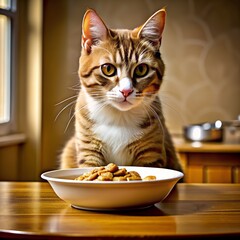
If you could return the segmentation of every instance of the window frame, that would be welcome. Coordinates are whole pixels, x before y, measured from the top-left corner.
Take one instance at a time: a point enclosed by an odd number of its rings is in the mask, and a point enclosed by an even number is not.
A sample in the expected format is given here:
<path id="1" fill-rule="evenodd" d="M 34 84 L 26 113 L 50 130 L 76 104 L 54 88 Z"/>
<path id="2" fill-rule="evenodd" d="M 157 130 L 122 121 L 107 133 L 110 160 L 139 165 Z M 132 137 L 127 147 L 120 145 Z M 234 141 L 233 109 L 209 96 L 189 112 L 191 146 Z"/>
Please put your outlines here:
<path id="1" fill-rule="evenodd" d="M 17 45 L 17 38 L 16 40 L 17 34 L 17 0 L 10 0 L 10 7 L 7 9 L 0 8 L 0 15 L 3 15 L 9 18 L 10 22 L 10 53 L 9 65 L 10 63 L 9 72 L 9 79 L 10 81 L 9 86 L 10 102 L 9 121 L 7 122 L 0 123 L 0 136 L 11 134 L 16 132 L 17 131 L 16 126 L 17 126 L 16 111 L 17 94 L 16 87 L 16 76 L 17 54 L 16 52 L 17 48 L 16 43 Z"/>

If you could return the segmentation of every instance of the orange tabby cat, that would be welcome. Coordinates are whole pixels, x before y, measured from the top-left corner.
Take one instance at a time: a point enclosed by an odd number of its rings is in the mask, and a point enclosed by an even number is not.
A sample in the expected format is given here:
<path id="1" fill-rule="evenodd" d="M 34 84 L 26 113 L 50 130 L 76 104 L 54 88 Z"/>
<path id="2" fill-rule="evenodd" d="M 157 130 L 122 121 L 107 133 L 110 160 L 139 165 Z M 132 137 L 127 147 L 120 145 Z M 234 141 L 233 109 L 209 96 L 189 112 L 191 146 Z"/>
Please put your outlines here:
<path id="1" fill-rule="evenodd" d="M 178 160 L 168 131 L 166 127 L 158 94 L 161 85 L 164 72 L 164 65 L 159 51 L 165 22 L 165 10 L 161 9 L 154 14 L 141 26 L 133 30 L 115 30 L 109 29 L 95 11 L 90 9 L 85 13 L 82 26 L 82 51 L 80 59 L 79 75 L 81 86 L 75 109 L 75 134 L 69 141 L 62 152 L 60 167 L 65 168 L 107 165 L 110 161 L 120 165 L 129 165 L 142 166 L 163 167 L 182 171 Z"/>

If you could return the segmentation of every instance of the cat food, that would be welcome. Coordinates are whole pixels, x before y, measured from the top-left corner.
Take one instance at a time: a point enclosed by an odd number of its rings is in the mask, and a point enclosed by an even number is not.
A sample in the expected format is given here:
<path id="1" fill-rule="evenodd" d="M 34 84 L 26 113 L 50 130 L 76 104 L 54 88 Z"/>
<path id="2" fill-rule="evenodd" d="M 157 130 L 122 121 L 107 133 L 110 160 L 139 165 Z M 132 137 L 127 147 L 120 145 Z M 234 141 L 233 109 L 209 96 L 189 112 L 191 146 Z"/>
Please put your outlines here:
<path id="1" fill-rule="evenodd" d="M 113 163 L 109 163 L 107 166 L 103 167 L 97 167 L 90 171 L 85 173 L 79 177 L 75 178 L 75 180 L 82 181 L 129 181 L 138 180 L 149 181 L 156 180 L 156 176 L 146 176 L 145 178 L 141 178 L 140 174 L 138 172 L 134 171 L 127 171 L 125 167 L 120 169 L 117 165 Z"/>

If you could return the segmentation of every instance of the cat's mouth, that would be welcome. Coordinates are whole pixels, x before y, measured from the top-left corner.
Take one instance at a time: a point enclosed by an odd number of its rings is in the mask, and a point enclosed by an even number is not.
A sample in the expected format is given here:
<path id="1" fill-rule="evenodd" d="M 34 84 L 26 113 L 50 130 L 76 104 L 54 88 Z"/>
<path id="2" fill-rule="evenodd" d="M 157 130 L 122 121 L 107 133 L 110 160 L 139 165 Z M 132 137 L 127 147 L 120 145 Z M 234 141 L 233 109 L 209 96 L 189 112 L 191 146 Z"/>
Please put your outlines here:
<path id="1" fill-rule="evenodd" d="M 133 108 L 134 106 L 133 102 L 132 104 L 127 98 L 125 99 L 124 99 L 120 101 L 113 101 L 112 104 L 114 107 L 121 111 L 127 111 Z"/>
<path id="2" fill-rule="evenodd" d="M 130 105 L 134 105 L 126 99 L 121 102 L 119 103 L 122 104 L 125 105 L 123 104 Z"/>
<path id="3" fill-rule="evenodd" d="M 127 99 L 126 97 L 122 102 L 122 103 L 126 103 L 124 102 L 131 104 Z"/>

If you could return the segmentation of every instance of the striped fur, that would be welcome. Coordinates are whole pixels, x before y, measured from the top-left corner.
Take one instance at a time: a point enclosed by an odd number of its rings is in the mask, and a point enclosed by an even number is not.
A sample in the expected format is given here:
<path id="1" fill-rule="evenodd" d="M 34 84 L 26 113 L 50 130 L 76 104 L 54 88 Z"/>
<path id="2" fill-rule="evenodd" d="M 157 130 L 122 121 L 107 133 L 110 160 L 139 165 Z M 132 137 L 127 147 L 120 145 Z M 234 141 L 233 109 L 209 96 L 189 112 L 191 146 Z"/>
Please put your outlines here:
<path id="1" fill-rule="evenodd" d="M 154 14 L 144 25 L 133 30 L 109 30 L 94 10 L 88 10 L 84 16 L 83 23 L 82 53 L 80 59 L 79 75 L 81 86 L 75 109 L 75 134 L 62 151 L 60 168 L 64 168 L 107 165 L 110 161 L 120 165 L 153 166 L 181 170 L 169 133 L 166 127 L 160 100 L 158 96 L 164 73 L 164 65 L 159 51 L 165 19 L 165 10 L 162 9 Z"/>

